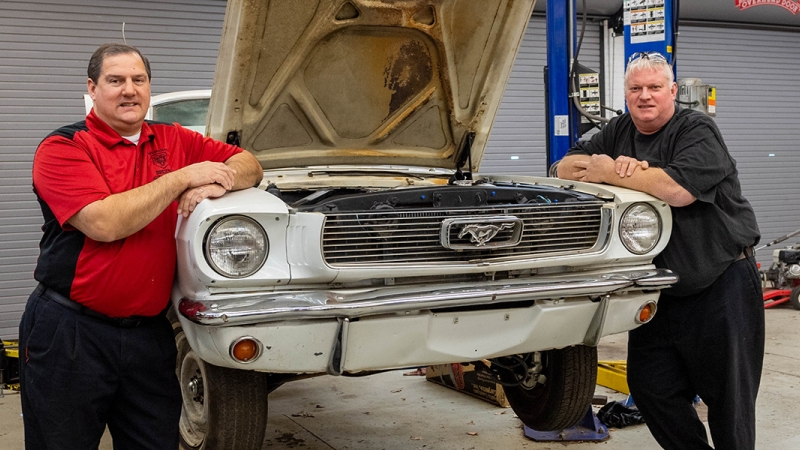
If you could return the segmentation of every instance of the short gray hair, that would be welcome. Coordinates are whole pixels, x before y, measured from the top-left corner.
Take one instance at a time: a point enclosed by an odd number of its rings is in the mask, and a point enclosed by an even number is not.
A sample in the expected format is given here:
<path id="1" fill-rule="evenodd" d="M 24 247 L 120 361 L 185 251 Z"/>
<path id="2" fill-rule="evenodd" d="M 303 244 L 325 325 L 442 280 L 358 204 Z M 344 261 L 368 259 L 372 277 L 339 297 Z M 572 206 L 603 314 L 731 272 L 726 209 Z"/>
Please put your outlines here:
<path id="1" fill-rule="evenodd" d="M 632 60 L 629 60 L 625 73 L 624 78 L 625 85 L 627 86 L 628 79 L 631 73 L 642 70 L 652 69 L 662 71 L 667 78 L 670 85 L 674 82 L 674 73 L 672 67 L 664 56 L 656 52 L 646 52 L 644 53 L 638 53 L 638 58 L 636 52 L 632 56 Z"/>

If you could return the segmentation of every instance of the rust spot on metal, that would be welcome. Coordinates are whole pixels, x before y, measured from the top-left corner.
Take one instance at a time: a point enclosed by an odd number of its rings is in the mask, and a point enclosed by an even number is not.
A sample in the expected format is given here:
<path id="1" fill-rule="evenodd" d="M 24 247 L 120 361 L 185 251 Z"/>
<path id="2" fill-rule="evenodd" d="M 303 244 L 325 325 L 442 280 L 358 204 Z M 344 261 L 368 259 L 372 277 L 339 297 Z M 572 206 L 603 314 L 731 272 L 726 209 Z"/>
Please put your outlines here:
<path id="1" fill-rule="evenodd" d="M 417 40 L 413 40 L 402 45 L 396 58 L 387 65 L 384 70 L 384 84 L 392 93 L 387 117 L 391 115 L 410 99 L 423 90 L 432 80 L 433 71 L 431 58 L 425 46 Z"/>

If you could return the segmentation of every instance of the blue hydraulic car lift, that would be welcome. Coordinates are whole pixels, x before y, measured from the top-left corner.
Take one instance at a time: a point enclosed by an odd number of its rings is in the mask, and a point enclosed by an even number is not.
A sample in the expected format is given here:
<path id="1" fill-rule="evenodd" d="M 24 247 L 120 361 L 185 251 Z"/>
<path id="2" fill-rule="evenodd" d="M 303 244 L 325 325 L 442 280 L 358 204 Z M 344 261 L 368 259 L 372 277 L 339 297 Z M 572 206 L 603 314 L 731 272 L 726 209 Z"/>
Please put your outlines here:
<path id="1" fill-rule="evenodd" d="M 576 0 L 547 0 L 546 11 L 547 63 L 546 77 L 547 139 L 547 167 L 560 160 L 580 137 L 579 132 L 580 115 L 570 95 L 570 74 L 577 50 Z M 678 0 L 629 0 L 624 2 L 625 64 L 632 53 L 639 52 L 658 52 L 667 57 L 675 72 L 675 38 L 677 34 Z M 550 432 L 541 432 L 525 427 L 525 435 L 536 441 L 601 441 L 609 438 L 608 429 L 600 423 L 590 407 L 583 419 L 575 426 L 565 430 Z M 636 28 L 632 33 L 632 24 Z"/>
<path id="2" fill-rule="evenodd" d="M 547 167 L 560 160 L 578 139 L 577 112 L 569 97 L 569 84 L 570 60 L 575 48 L 576 29 L 575 24 L 575 0 L 547 0 L 546 21 L 547 55 L 547 85 L 546 89 L 547 109 L 548 154 Z"/>
<path id="3" fill-rule="evenodd" d="M 560 160 L 580 137 L 579 132 L 580 115 L 570 96 L 570 71 L 574 63 L 573 58 L 577 51 L 576 0 L 547 0 L 546 8 L 547 64 L 546 87 L 547 129 L 547 167 Z M 677 16 L 679 0 L 625 0 L 625 57 L 626 65 L 629 56 L 636 52 L 658 52 L 666 56 L 675 69 L 675 39 L 677 32 Z M 644 25 L 650 34 L 640 35 L 637 31 Z M 658 35 L 659 23 L 663 33 Z M 632 33 L 632 24 L 638 29 Z M 640 17 L 647 17 L 640 21 Z"/>

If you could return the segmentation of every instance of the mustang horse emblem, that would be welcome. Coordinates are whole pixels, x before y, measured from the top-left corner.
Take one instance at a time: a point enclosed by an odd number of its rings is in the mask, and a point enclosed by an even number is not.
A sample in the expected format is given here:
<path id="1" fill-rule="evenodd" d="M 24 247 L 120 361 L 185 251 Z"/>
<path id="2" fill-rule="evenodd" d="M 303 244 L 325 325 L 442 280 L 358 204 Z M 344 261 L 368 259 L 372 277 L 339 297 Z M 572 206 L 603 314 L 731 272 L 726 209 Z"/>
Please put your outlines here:
<path id="1" fill-rule="evenodd" d="M 513 228 L 515 223 L 501 223 L 496 225 L 492 224 L 488 225 L 470 224 L 465 225 L 458 234 L 458 238 L 462 238 L 469 233 L 470 236 L 470 241 L 476 244 L 476 248 L 483 246 L 496 236 L 500 231 Z"/>

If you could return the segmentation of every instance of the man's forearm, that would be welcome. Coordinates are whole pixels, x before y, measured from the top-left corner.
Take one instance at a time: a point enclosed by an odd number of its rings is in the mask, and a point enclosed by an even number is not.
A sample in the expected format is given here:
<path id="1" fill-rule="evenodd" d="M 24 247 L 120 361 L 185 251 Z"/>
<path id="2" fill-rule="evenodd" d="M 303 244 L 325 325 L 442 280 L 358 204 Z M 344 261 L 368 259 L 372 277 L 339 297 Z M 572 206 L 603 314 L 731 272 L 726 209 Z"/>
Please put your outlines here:
<path id="1" fill-rule="evenodd" d="M 168 205 L 172 202 L 189 186 L 189 182 L 181 172 L 173 172 L 163 176 L 152 182 L 134 189 L 109 196 L 102 200 L 91 203 L 82 209 L 66 222 L 94 240 L 101 242 L 110 242 L 127 237 L 142 229 L 164 211 Z"/>
<path id="2" fill-rule="evenodd" d="M 644 192 L 649 194 L 664 201 L 671 206 L 676 207 L 686 206 L 694 202 L 697 199 L 685 189 L 673 180 L 662 168 L 650 168 L 646 170 L 637 170 L 630 176 L 621 177 L 615 173 L 610 173 L 604 181 L 608 184 L 624 187 Z"/>
<path id="3" fill-rule="evenodd" d="M 263 177 L 263 170 L 258 160 L 252 154 L 247 151 L 243 151 L 225 160 L 225 164 L 236 171 L 233 187 L 229 190 L 238 190 L 256 186 L 260 183 Z"/>
<path id="4" fill-rule="evenodd" d="M 225 164 L 217 162 L 205 161 L 187 166 L 163 176 L 145 185 L 123 192 L 111 195 L 102 200 L 96 201 L 86 206 L 72 217 L 67 222 L 94 240 L 108 242 L 124 238 L 142 229 L 164 211 L 166 207 L 188 189 L 209 184 L 219 184 L 223 191 L 234 189 L 236 174 L 232 168 Z M 241 184 L 252 181 L 251 169 L 245 165 L 243 178 L 250 176 L 250 180 L 244 179 Z"/>
<path id="5" fill-rule="evenodd" d="M 588 162 L 591 157 L 587 155 L 572 155 L 570 156 L 566 156 L 558 163 L 557 170 L 557 176 L 562 179 L 578 181 L 581 178 L 575 174 L 582 169 L 573 164 L 578 161 Z"/>
<path id="6" fill-rule="evenodd" d="M 639 165 L 639 162 L 627 157 L 621 157 L 616 161 L 606 155 L 574 155 L 563 158 L 558 167 L 558 174 L 560 178 L 571 180 L 609 184 L 642 191 L 654 196 L 676 207 L 685 206 L 693 202 L 697 199 L 671 178 L 662 168 L 651 168 L 647 165 Z M 623 167 L 619 168 L 617 162 L 625 160 Z"/>

